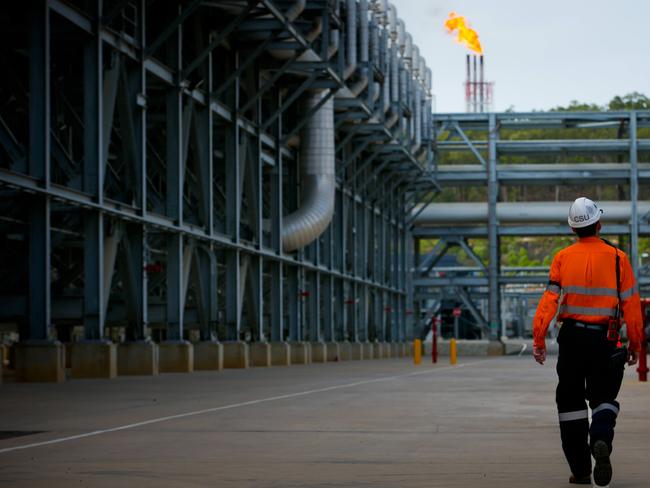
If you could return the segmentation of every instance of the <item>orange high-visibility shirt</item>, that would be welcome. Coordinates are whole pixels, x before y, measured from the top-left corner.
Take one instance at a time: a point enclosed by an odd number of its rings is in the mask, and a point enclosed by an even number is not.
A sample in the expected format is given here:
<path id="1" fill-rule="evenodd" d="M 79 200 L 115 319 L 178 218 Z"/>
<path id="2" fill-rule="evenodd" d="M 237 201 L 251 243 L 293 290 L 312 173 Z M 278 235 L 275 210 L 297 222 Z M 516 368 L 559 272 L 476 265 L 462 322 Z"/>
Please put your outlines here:
<path id="1" fill-rule="evenodd" d="M 619 253 L 621 315 L 626 325 L 630 349 L 640 351 L 643 324 L 641 314 L 640 299 L 633 272 L 626 254 L 594 236 L 579 239 L 576 243 L 558 252 L 554 257 L 550 270 L 548 286 L 538 305 L 533 324 L 534 346 L 542 349 L 545 344 L 545 338 L 549 325 L 556 313 L 561 291 L 562 297 L 559 309 L 558 320 L 569 319 L 592 324 L 607 324 L 610 318 L 614 316 L 617 302 L 616 265 L 615 251 Z"/>

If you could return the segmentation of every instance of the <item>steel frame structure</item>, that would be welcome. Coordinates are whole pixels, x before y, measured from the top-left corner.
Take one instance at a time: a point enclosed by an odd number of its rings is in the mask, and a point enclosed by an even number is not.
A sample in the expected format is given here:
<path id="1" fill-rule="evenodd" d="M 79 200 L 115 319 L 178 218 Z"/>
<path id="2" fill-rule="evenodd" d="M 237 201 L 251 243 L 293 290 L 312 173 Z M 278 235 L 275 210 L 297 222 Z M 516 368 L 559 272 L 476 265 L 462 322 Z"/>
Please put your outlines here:
<path id="1" fill-rule="evenodd" d="M 110 1 L 36 0 L 27 7 L 0 6 L 3 37 L 0 51 L 6 71 L 0 82 L 0 220 L 2 247 L 0 321 L 19 323 L 21 340 L 67 339 L 66 326 L 83 325 L 84 340 L 109 338 L 109 326 L 125 327 L 125 340 L 181 340 L 196 329 L 200 340 L 301 341 L 402 341 L 411 336 L 408 269 L 412 250 L 408 215 L 423 196 L 434 191 L 432 138 L 425 134 L 420 148 L 413 148 L 412 99 L 401 100 L 393 109 L 405 121 L 391 128 L 370 87 L 355 99 L 336 97 L 346 89 L 341 51 L 330 59 L 327 54 L 334 29 L 346 39 L 338 1 L 308 1 L 299 19 L 291 20 L 285 15 L 292 1 L 229 2 L 238 9 L 225 9 L 206 1 Z M 335 99 L 337 185 L 334 221 L 320 239 L 296 253 L 282 252 L 282 216 L 298 206 L 300 193 L 295 139 L 311 114 L 301 116 L 295 108 L 302 94 L 311 89 L 327 89 Z M 297 54 L 285 60 L 274 59 L 268 52 L 291 45 Z M 369 67 L 375 86 L 383 84 L 378 58 L 372 58 Z M 307 33 L 320 22 L 320 34 L 310 39 Z M 309 61 L 298 57 L 309 50 Z"/>
<path id="2" fill-rule="evenodd" d="M 621 198 L 630 201 L 630 222 L 604 225 L 603 234 L 628 236 L 630 258 L 642 288 L 650 288 L 650 278 L 645 267 L 639 267 L 638 237 L 650 234 L 649 216 L 638 213 L 639 185 L 650 183 L 650 140 L 638 137 L 638 129 L 650 127 L 650 111 L 623 111 L 618 112 L 558 112 L 467 114 L 434 114 L 434 168 L 436 179 L 442 187 L 481 186 L 487 189 L 488 217 L 484 224 L 449 226 L 426 226 L 416 220 L 414 229 L 415 249 L 414 279 L 416 314 L 421 321 L 420 330 L 426 330 L 434 306 L 445 297 L 460 299 L 485 331 L 489 326 L 489 338 L 496 341 L 504 330 L 501 301 L 507 296 L 511 298 L 540 296 L 547 280 L 547 268 L 535 268 L 514 270 L 500 266 L 500 237 L 507 236 L 570 235 L 568 227 L 560 223 L 543 225 L 533 223 L 504 225 L 498 222 L 496 208 L 500 188 L 506 186 L 624 185 L 630 190 Z M 436 264 L 451 246 L 460 246 L 476 266 L 461 270 L 436 268 Z M 562 131 L 563 139 L 527 140 L 516 132 L 531 129 L 557 129 Z M 571 129 L 604 129 L 615 129 L 615 139 L 576 139 Z M 470 238 L 487 238 L 489 258 L 484 264 L 468 244 Z M 423 259 L 419 258 L 420 240 L 438 238 L 438 243 Z M 444 155 L 451 152 L 462 154 L 462 160 L 451 164 L 444 164 Z M 591 161 L 561 162 L 573 156 L 587 156 Z M 505 286 L 528 285 L 526 290 L 507 291 Z M 520 156 L 516 162 L 501 160 L 509 156 Z M 510 132 L 507 139 L 502 139 L 501 134 L 505 129 Z M 638 161 L 641 153 L 645 161 Z"/>

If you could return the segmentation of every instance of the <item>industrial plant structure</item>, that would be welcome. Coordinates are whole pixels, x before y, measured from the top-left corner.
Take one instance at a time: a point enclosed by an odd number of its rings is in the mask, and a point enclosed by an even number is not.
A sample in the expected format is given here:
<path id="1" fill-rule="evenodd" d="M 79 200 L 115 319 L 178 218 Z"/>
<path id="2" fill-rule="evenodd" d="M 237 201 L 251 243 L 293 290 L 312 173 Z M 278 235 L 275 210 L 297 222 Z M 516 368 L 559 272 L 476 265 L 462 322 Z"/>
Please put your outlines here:
<path id="1" fill-rule="evenodd" d="M 7 1 L 0 6 L 0 55 L 4 68 L 0 84 L 0 314 L 3 334 L 16 340 L 14 364 L 18 381 L 62 380 L 67 365 L 75 378 L 297 363 L 406 355 L 406 342 L 422 333 L 443 294 L 456 293 L 484 330 L 484 337 L 498 344 L 501 334 L 501 295 L 510 283 L 540 283 L 544 273 L 516 275 L 499 267 L 499 236 L 565 234 L 561 212 L 534 220 L 532 203 L 511 208 L 498 203 L 501 185 L 617 184 L 629 188 L 619 216 L 606 222 L 605 232 L 629 235 L 633 264 L 637 264 L 638 235 L 649 233 L 645 205 L 637 204 L 640 183 L 650 178 L 650 169 L 637 160 L 650 146 L 650 140 L 637 138 L 637 128 L 650 127 L 650 113 L 432 114 L 432 75 L 395 7 L 384 0 L 145 1 L 35 0 L 20 5 Z M 477 258 L 473 274 L 441 276 L 435 265 L 449 245 L 460 245 L 472 256 L 469 237 L 489 240 L 489 264 Z M 470 207 L 429 205 L 443 186 L 486 186 L 486 204 Z M 553 141 L 500 140 L 500 131 L 523 128 L 567 128 L 568 139 Z M 601 140 L 573 138 L 573 128 L 620 128 L 620 138 Z M 613 158 L 589 163 L 555 164 L 564 153 Z M 498 163 L 502 153 L 549 159 L 511 166 Z M 464 152 L 465 164 L 441 164 L 444 151 Z M 433 238 L 440 241 L 429 256 L 419 256 L 418 241 Z"/>

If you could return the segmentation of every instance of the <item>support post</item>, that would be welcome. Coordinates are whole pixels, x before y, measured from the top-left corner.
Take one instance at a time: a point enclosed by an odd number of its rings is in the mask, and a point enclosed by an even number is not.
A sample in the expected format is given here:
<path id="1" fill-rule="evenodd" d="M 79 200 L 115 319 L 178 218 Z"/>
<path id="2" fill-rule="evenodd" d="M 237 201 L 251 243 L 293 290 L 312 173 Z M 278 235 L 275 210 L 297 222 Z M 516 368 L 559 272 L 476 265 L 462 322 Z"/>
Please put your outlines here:
<path id="1" fill-rule="evenodd" d="M 498 342 L 501 324 L 500 309 L 500 297 L 499 274 L 500 269 L 499 260 L 500 251 L 499 246 L 498 223 L 496 210 L 498 197 L 498 186 L 496 166 L 497 162 L 497 149 L 498 127 L 495 113 L 489 114 L 488 141 L 488 233 L 489 259 L 488 273 L 489 291 L 489 312 L 490 342 Z"/>
<path id="2" fill-rule="evenodd" d="M 638 255 L 638 237 L 639 233 L 638 214 L 638 203 L 637 203 L 639 191 L 638 174 L 638 149 L 637 126 L 637 114 L 635 110 L 630 112 L 629 128 L 630 150 L 629 158 L 630 162 L 630 199 L 631 207 L 630 230 L 630 260 L 635 274 L 638 281 L 638 270 L 639 266 Z"/>

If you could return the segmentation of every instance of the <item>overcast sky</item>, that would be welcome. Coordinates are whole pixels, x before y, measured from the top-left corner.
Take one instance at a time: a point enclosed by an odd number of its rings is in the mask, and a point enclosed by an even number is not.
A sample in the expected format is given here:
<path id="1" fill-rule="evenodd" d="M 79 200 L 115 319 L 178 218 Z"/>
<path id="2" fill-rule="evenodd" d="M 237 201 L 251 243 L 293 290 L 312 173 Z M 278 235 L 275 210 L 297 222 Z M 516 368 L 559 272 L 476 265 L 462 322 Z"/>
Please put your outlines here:
<path id="1" fill-rule="evenodd" d="M 512 106 L 518 111 L 541 110 L 568 104 L 572 99 L 590 103 L 605 104 L 614 96 L 636 91 L 650 95 L 650 0 L 391 0 L 397 8 L 398 16 L 402 18 L 433 72 L 433 85 L 437 112 L 465 111 L 463 85 L 465 74 L 465 55 L 468 51 L 445 32 L 444 23 L 450 10 L 464 15 L 478 33 L 485 53 L 487 80 L 495 82 L 494 110 L 502 111 Z"/>

